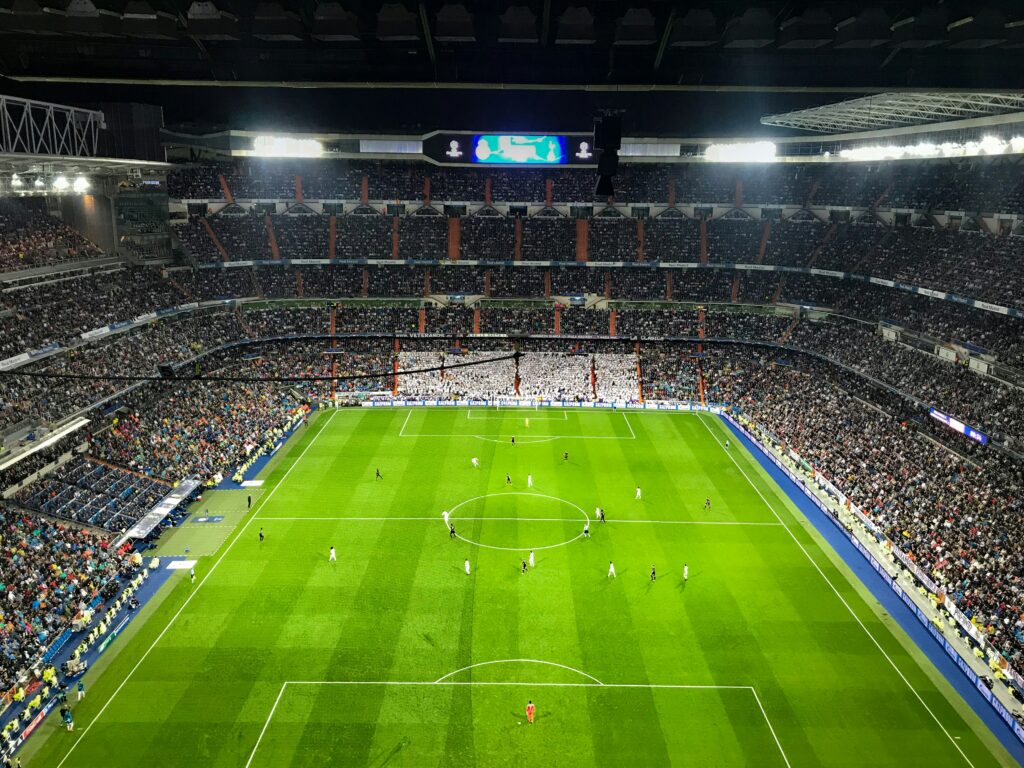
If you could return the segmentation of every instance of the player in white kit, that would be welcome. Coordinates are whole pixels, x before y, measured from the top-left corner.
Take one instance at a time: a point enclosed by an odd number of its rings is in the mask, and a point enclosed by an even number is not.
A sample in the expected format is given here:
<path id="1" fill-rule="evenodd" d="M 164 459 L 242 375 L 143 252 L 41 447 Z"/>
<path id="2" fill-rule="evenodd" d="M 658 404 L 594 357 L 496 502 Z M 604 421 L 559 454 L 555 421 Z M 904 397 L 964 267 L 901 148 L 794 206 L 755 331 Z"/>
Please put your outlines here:
<path id="1" fill-rule="evenodd" d="M 612 578 L 616 578 L 616 573 L 614 563 L 610 561 L 609 565 L 608 576 Z"/>

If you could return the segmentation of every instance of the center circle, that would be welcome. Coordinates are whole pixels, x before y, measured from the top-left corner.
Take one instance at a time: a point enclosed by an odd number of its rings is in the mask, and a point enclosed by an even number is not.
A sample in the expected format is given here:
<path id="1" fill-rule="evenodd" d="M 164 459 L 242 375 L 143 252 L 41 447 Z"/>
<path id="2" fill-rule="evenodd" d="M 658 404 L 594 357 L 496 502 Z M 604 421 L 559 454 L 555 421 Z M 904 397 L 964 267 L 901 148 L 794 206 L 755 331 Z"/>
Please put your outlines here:
<path id="1" fill-rule="evenodd" d="M 576 532 L 568 538 L 551 543 L 525 544 L 521 546 L 501 546 L 484 543 L 456 532 L 457 538 L 474 545 L 494 550 L 524 552 L 528 550 L 539 551 L 564 546 L 573 542 L 583 536 L 583 524 L 590 524 L 590 518 L 582 507 L 570 501 L 546 494 L 521 491 L 511 491 L 485 494 L 467 499 L 449 509 L 449 522 L 458 522 L 457 511 L 471 505 L 492 506 L 491 515 L 484 514 L 472 520 L 467 520 L 471 515 L 461 518 L 464 522 L 477 522 L 499 528 L 506 527 L 511 528 L 521 522 L 533 522 L 555 527 L 561 524 L 559 538 L 564 538 L 567 526 L 573 526 Z M 578 523 L 564 512 L 565 507 L 570 508 L 579 518 Z M 545 507 L 556 512 L 538 514 L 539 510 Z M 520 514 L 523 510 L 534 514 Z"/>

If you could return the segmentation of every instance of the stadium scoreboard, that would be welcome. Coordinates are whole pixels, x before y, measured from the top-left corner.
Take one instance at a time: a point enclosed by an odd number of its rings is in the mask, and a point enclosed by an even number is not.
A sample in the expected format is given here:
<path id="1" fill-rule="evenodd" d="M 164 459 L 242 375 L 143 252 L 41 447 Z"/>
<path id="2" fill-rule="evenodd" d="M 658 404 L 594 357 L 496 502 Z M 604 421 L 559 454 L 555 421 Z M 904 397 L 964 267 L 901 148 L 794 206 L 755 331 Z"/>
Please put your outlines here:
<path id="1" fill-rule="evenodd" d="M 459 165 L 489 165 L 510 167 L 563 166 L 596 167 L 597 161 L 591 134 L 494 134 L 459 132 L 435 133 L 423 141 L 423 151 L 426 156 L 440 164 Z"/>

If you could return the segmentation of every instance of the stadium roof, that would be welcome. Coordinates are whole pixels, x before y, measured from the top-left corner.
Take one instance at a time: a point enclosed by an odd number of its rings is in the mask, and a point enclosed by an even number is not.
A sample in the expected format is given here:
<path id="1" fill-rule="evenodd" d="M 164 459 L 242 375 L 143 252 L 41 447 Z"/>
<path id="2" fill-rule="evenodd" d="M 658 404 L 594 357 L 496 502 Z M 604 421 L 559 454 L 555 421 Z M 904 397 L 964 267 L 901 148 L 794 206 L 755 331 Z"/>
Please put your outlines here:
<path id="1" fill-rule="evenodd" d="M 761 124 L 829 134 L 845 132 L 876 130 L 1006 114 L 1024 111 L 1024 93 L 944 92 L 897 92 L 880 94 L 762 117 Z"/>

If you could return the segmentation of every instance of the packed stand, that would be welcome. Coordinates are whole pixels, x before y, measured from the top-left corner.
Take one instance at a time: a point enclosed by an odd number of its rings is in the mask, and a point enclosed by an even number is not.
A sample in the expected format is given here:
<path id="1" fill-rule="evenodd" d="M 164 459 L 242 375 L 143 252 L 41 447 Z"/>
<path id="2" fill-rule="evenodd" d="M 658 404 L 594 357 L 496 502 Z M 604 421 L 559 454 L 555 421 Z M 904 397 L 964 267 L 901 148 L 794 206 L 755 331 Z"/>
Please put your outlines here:
<path id="1" fill-rule="evenodd" d="M 0 200 L 0 270 L 18 270 L 59 262 L 90 258 L 102 255 L 102 251 L 79 233 L 59 220 L 36 208 L 27 207 L 19 202 L 5 198 Z"/>

